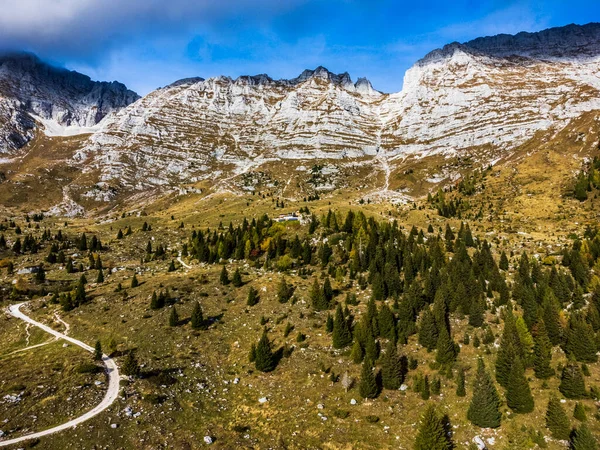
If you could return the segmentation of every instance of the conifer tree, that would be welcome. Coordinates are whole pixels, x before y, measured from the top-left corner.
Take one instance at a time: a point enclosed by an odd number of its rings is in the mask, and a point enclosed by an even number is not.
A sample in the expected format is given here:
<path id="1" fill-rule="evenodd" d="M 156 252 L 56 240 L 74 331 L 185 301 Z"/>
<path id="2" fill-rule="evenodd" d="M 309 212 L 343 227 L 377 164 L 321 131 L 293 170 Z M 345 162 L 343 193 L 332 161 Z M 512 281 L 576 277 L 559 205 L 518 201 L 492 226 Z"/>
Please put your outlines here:
<path id="1" fill-rule="evenodd" d="M 323 295 L 327 304 L 327 309 L 329 308 L 333 299 L 334 295 L 334 293 L 329 277 L 326 277 L 326 278 L 323 285 Z"/>
<path id="2" fill-rule="evenodd" d="M 325 297 L 324 293 L 319 284 L 317 279 L 315 278 L 310 292 L 310 296 L 312 307 L 317 311 L 321 311 L 329 309 L 329 304 Z"/>
<path id="3" fill-rule="evenodd" d="M 285 278 L 282 278 L 279 284 L 277 294 L 279 303 L 287 303 L 290 299 L 292 296 L 293 292 L 293 288 L 286 282 Z"/>
<path id="4" fill-rule="evenodd" d="M 418 339 L 419 344 L 426 348 L 429 352 L 437 347 L 438 337 L 438 331 L 435 318 L 433 314 L 429 308 L 426 308 L 422 316 L 421 320 L 419 324 Z"/>
<path id="5" fill-rule="evenodd" d="M 596 344 L 594 340 L 594 333 L 592 328 L 579 313 L 572 313 L 569 323 L 569 327 L 566 334 L 565 353 L 573 355 L 577 361 L 584 362 L 595 362 L 598 360 L 596 352 L 597 352 Z"/>
<path id="6" fill-rule="evenodd" d="M 396 344 L 392 341 L 390 341 L 382 358 L 382 372 L 381 370 L 383 387 L 390 390 L 395 390 L 399 389 L 404 379 L 406 369 L 403 366 L 402 360 L 397 353 Z"/>
<path id="7" fill-rule="evenodd" d="M 197 330 L 206 328 L 206 326 L 204 318 L 202 309 L 198 301 L 195 301 L 191 316 L 191 327 Z"/>
<path id="8" fill-rule="evenodd" d="M 585 383 L 583 375 L 578 364 L 572 361 L 569 361 L 562 371 L 560 384 L 559 386 L 559 390 L 566 398 L 573 399 L 577 399 L 584 398 L 586 395 Z"/>
<path id="9" fill-rule="evenodd" d="M 431 394 L 436 396 L 440 395 L 441 391 L 441 382 L 440 378 L 436 376 L 437 377 L 434 377 L 431 383 Z"/>
<path id="10" fill-rule="evenodd" d="M 333 323 L 332 343 L 334 348 L 339 349 L 346 347 L 352 343 L 352 335 L 349 327 L 348 322 L 344 316 L 342 309 L 339 303 L 336 308 L 335 317 Z"/>
<path id="11" fill-rule="evenodd" d="M 102 283 L 104 282 L 104 278 L 103 271 L 101 268 L 98 272 L 98 274 L 96 282 L 98 283 Z"/>
<path id="12" fill-rule="evenodd" d="M 83 275 L 82 275 L 77 286 L 75 293 L 75 297 L 74 301 L 76 305 L 80 305 L 86 302 L 87 297 L 86 294 L 85 289 L 85 285 L 83 279 L 84 279 Z"/>
<path id="13" fill-rule="evenodd" d="M 515 321 L 515 319 L 510 310 L 508 310 L 506 315 L 504 327 L 496 360 L 496 378 L 500 385 L 506 388 L 508 383 L 508 379 L 512 365 L 516 358 L 522 356 L 520 343 Z"/>
<path id="14" fill-rule="evenodd" d="M 506 254 L 504 250 L 501 253 L 499 264 L 499 268 L 502 270 L 507 271 L 509 267 L 509 262 Z"/>
<path id="15" fill-rule="evenodd" d="M 249 352 L 249 362 L 253 363 L 256 359 L 256 344 L 254 343 L 252 343 L 251 348 Z"/>
<path id="16" fill-rule="evenodd" d="M 547 333 L 544 322 L 543 320 L 537 323 L 536 332 L 534 338 L 534 350 L 533 365 L 535 376 L 541 379 L 546 379 L 554 375 L 554 370 L 551 366 L 552 346 Z"/>
<path id="17" fill-rule="evenodd" d="M 438 415 L 433 404 L 429 404 L 426 409 L 422 417 L 421 421 L 414 445 L 414 450 L 450 450 L 454 448 L 451 438 L 448 431 L 451 428 L 445 419 Z"/>
<path id="18" fill-rule="evenodd" d="M 373 363 L 367 357 L 363 363 L 361 372 L 361 376 L 359 386 L 359 393 L 362 398 L 376 398 L 379 393 L 379 389 L 374 371 Z"/>
<path id="19" fill-rule="evenodd" d="M 174 261 L 175 260 L 171 260 L 168 268 L 168 272 L 172 272 L 176 271 L 176 267 Z"/>
<path id="20" fill-rule="evenodd" d="M 587 416 L 585 410 L 585 408 L 583 404 L 577 401 L 574 408 L 573 417 L 576 419 L 581 422 L 583 422 L 587 421 Z"/>
<path id="21" fill-rule="evenodd" d="M 154 291 L 151 298 L 150 308 L 153 310 L 156 310 L 161 308 L 164 307 L 164 298 L 161 294 L 160 296 L 156 294 L 156 291 Z"/>
<path id="22" fill-rule="evenodd" d="M 589 429 L 587 425 L 584 423 L 577 429 L 572 433 L 571 438 L 570 445 L 572 450 L 599 450 L 598 441 Z"/>
<path id="23" fill-rule="evenodd" d="M 479 358 L 477 372 L 473 388 L 473 394 L 467 414 L 467 417 L 473 424 L 482 428 L 496 428 L 500 426 L 501 414 L 499 410 L 500 400 L 497 390 L 490 376 L 485 369 L 483 361 Z"/>
<path id="24" fill-rule="evenodd" d="M 275 356 L 271 349 L 271 343 L 268 338 L 266 329 L 265 329 L 256 347 L 255 368 L 260 371 L 265 372 L 269 372 L 274 370 L 277 364 Z"/>
<path id="25" fill-rule="evenodd" d="M 120 240 L 121 239 L 123 239 L 123 233 L 121 229 L 119 229 L 117 234 L 116 238 Z"/>
<path id="26" fill-rule="evenodd" d="M 387 304 L 383 304 L 379 310 L 377 324 L 378 322 L 379 331 L 379 335 L 390 340 L 396 342 L 396 325 L 395 318 L 392 312 Z"/>
<path id="27" fill-rule="evenodd" d="M 259 294 L 257 290 L 253 287 L 251 286 L 248 292 L 247 301 L 247 305 L 249 306 L 253 306 L 257 304 L 259 300 Z"/>
<path id="28" fill-rule="evenodd" d="M 102 351 L 101 342 L 98 340 L 97 340 L 95 345 L 94 352 L 94 360 L 98 361 L 102 360 Z"/>
<path id="29" fill-rule="evenodd" d="M 353 343 L 352 347 L 350 357 L 352 361 L 356 364 L 363 362 L 365 354 L 364 350 L 357 338 Z"/>
<path id="30" fill-rule="evenodd" d="M 133 350 L 128 352 L 124 362 L 121 368 L 124 375 L 132 377 L 137 377 L 140 373 L 140 367 L 138 363 L 137 359 Z"/>
<path id="31" fill-rule="evenodd" d="M 220 274 L 220 283 L 223 285 L 228 285 L 230 281 L 229 279 L 229 275 L 226 266 L 223 266 L 223 267 Z"/>
<path id="32" fill-rule="evenodd" d="M 516 413 L 528 413 L 534 410 L 534 402 L 521 360 L 517 357 L 516 361 L 512 365 L 508 380 L 506 394 L 507 405 Z"/>
<path id="33" fill-rule="evenodd" d="M 326 325 L 326 332 L 329 333 L 333 332 L 334 325 L 334 321 L 333 318 L 330 313 L 327 314 Z"/>
<path id="34" fill-rule="evenodd" d="M 549 400 L 545 417 L 546 423 L 546 427 L 549 429 L 551 434 L 554 439 L 563 440 L 569 439 L 570 429 L 570 423 L 566 413 L 561 404 L 559 399 L 555 396 L 552 396 Z"/>
<path id="35" fill-rule="evenodd" d="M 421 399 L 426 400 L 430 399 L 430 387 L 428 375 L 424 375 L 426 376 L 423 379 L 423 383 L 421 391 Z"/>
<path id="36" fill-rule="evenodd" d="M 232 285 L 235 287 L 240 287 L 244 284 L 243 283 L 241 275 L 239 268 L 236 268 L 236 269 L 232 278 Z"/>
<path id="37" fill-rule="evenodd" d="M 178 314 L 175 306 L 173 306 L 169 318 L 169 326 L 174 327 L 178 326 L 179 322 L 179 316 Z"/>
<path id="38" fill-rule="evenodd" d="M 461 368 L 458 372 L 457 385 L 456 394 L 458 397 L 462 397 L 466 396 L 465 381 L 465 374 L 464 369 Z"/>
<path id="39" fill-rule="evenodd" d="M 440 331 L 438 339 L 437 346 L 436 362 L 443 365 L 452 364 L 456 359 L 456 349 L 455 345 L 448 332 L 448 331 L 444 325 Z"/>
<path id="40" fill-rule="evenodd" d="M 135 288 L 139 286 L 139 282 L 138 281 L 135 272 L 131 280 L 131 288 Z"/>
<path id="41" fill-rule="evenodd" d="M 480 298 L 472 301 L 471 306 L 469 310 L 469 325 L 477 328 L 481 327 L 484 323 L 485 304 L 484 300 Z"/>

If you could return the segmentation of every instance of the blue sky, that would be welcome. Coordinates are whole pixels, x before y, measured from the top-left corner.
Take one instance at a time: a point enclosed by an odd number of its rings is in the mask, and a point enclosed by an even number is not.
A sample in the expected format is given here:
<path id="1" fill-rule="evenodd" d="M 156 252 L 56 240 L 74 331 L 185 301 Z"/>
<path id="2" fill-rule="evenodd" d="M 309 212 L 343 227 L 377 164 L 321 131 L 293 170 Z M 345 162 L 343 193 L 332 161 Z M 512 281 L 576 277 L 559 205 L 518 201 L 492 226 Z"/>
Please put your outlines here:
<path id="1" fill-rule="evenodd" d="M 322 65 L 334 72 L 349 72 L 353 79 L 364 76 L 371 80 L 375 88 L 389 93 L 401 90 L 404 73 L 414 62 L 430 51 L 452 41 L 462 42 L 481 36 L 537 30 L 574 23 L 600 22 L 600 2 L 591 0 L 512 1 L 508 0 L 401 1 L 385 0 L 46 0 L 0 0 L 0 50 L 25 50 L 34 52 L 44 59 L 90 75 L 94 79 L 122 81 L 141 95 L 184 77 L 227 75 L 235 78 L 240 75 L 266 73 L 275 78 L 293 78 L 305 69 Z"/>

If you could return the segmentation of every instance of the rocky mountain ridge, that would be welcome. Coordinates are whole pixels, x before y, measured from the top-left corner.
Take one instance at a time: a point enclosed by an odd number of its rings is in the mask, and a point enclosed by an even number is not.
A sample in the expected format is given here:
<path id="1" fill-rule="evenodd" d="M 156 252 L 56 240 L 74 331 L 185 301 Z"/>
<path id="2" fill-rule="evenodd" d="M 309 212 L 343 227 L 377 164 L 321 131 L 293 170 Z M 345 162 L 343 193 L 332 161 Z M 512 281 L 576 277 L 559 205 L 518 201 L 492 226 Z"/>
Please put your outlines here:
<path id="1" fill-rule="evenodd" d="M 136 93 L 128 89 L 120 82 L 94 82 L 86 75 L 51 66 L 43 62 L 33 55 L 25 53 L 4 55 L 0 59 L 0 117 L 5 118 L 0 123 L 0 153 L 8 153 L 23 146 L 32 138 L 37 122 L 43 124 L 49 135 L 74 134 L 95 126 L 107 115 L 124 107 L 140 98 Z"/>

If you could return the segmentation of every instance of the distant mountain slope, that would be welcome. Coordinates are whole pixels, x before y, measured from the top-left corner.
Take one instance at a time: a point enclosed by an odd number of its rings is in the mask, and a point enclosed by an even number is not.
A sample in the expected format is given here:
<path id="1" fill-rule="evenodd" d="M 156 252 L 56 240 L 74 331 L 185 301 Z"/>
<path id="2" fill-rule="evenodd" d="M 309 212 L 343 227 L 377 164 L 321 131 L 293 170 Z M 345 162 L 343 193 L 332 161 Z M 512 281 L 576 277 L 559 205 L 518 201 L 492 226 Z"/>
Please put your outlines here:
<path id="1" fill-rule="evenodd" d="M 8 153 L 21 147 L 32 138 L 36 124 L 34 118 L 43 123 L 48 134 L 73 134 L 79 132 L 81 127 L 86 128 L 95 126 L 107 115 L 126 106 L 139 98 L 137 94 L 118 82 L 93 82 L 89 77 L 76 72 L 50 66 L 31 54 L 22 53 L 0 56 L 0 153 Z"/>

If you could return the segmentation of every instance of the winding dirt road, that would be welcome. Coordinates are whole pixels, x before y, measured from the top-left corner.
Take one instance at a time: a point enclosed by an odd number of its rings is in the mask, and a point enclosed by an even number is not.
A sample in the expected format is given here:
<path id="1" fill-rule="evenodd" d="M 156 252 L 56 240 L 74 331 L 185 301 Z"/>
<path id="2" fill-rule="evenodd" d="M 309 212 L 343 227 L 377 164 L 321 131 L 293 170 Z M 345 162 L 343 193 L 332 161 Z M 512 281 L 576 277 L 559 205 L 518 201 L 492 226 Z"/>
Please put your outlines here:
<path id="1" fill-rule="evenodd" d="M 105 366 L 108 377 L 108 389 L 101 403 L 92 409 L 80 416 L 63 424 L 38 432 L 7 440 L 0 440 L 0 447 L 3 447 L 57 433 L 74 427 L 92 418 L 111 406 L 118 396 L 120 387 L 119 384 L 120 379 L 117 365 L 114 360 L 106 355 L 103 355 L 102 360 Z M 84 349 L 89 352 L 94 353 L 94 348 L 78 340 L 57 331 L 48 326 L 34 320 L 23 313 L 20 309 L 25 303 L 10 305 L 8 311 L 9 314 L 28 323 L 38 327 L 57 338 L 65 340 Z M 63 322 L 66 325 L 68 330 L 68 325 Z"/>

